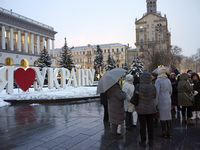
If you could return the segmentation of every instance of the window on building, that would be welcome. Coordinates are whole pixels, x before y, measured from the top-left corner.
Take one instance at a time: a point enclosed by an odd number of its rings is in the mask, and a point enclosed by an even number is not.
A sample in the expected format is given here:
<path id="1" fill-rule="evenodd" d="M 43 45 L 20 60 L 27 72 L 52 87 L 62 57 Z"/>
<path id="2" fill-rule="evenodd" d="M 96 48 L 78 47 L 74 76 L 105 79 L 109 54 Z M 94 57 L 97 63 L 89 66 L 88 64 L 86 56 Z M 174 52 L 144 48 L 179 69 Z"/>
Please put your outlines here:
<path id="1" fill-rule="evenodd" d="M 152 31 L 152 35 L 154 35 L 154 31 Z"/>
<path id="2" fill-rule="evenodd" d="M 108 49 L 108 53 L 110 53 L 110 49 Z"/>
<path id="3" fill-rule="evenodd" d="M 119 49 L 117 47 L 117 53 L 119 53 Z"/>
<path id="4" fill-rule="evenodd" d="M 143 39 L 140 39 L 140 43 L 143 44 Z"/>
<path id="5" fill-rule="evenodd" d="M 112 49 L 112 52 L 114 52 L 114 49 Z"/>
<path id="6" fill-rule="evenodd" d="M 78 51 L 77 54 L 78 56 Z"/>
<path id="7" fill-rule="evenodd" d="M 80 54 L 81 56 L 82 52 L 80 52 Z"/>
<path id="8" fill-rule="evenodd" d="M 147 25 L 147 29 L 149 29 L 149 25 Z"/>
<path id="9" fill-rule="evenodd" d="M 143 33 L 141 31 L 140 36 L 143 36 Z"/>
<path id="10" fill-rule="evenodd" d="M 147 39 L 148 43 L 150 41 L 148 37 Z"/>
<path id="11" fill-rule="evenodd" d="M 154 37 L 152 37 L 152 41 L 154 41 Z"/>
<path id="12" fill-rule="evenodd" d="M 144 31 L 143 30 L 143 26 L 140 26 L 140 32 Z"/>
<path id="13" fill-rule="evenodd" d="M 154 28 L 154 24 L 152 24 L 152 28 Z"/>
<path id="14" fill-rule="evenodd" d="M 123 48 L 121 48 L 121 52 L 123 52 Z"/>
<path id="15" fill-rule="evenodd" d="M 85 55 L 85 51 L 83 51 L 83 55 Z"/>
<path id="16" fill-rule="evenodd" d="M 106 53 L 106 50 L 104 50 L 104 53 Z"/>
<path id="17" fill-rule="evenodd" d="M 77 59 L 77 63 L 79 63 L 79 59 Z"/>
<path id="18" fill-rule="evenodd" d="M 149 36 L 149 32 L 147 32 L 147 36 Z"/>

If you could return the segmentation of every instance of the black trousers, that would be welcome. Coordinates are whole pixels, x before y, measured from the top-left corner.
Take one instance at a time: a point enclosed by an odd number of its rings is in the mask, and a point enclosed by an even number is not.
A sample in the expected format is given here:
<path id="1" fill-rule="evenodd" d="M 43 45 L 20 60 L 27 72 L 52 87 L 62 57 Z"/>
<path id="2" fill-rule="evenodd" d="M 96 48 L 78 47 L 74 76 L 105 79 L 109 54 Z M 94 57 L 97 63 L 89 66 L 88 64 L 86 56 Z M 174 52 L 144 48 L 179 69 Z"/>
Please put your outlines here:
<path id="1" fill-rule="evenodd" d="M 186 117 L 185 116 L 186 108 L 187 110 L 187 118 L 191 118 L 192 116 L 192 107 L 194 106 L 187 106 L 189 107 L 182 106 L 182 116 Z"/>
<path id="2" fill-rule="evenodd" d="M 140 131 L 141 141 L 144 142 L 146 141 L 146 126 L 148 130 L 148 137 L 149 141 L 153 141 L 153 129 L 154 131 L 153 122 L 154 114 L 138 114 L 138 118 L 140 123 Z"/>
<path id="3" fill-rule="evenodd" d="M 125 121 L 126 127 L 128 127 L 132 125 L 133 125 L 133 117 L 132 112 L 126 112 L 126 116 Z"/>
<path id="4" fill-rule="evenodd" d="M 108 109 L 108 105 L 103 105 L 104 107 L 104 121 L 108 121 L 109 120 Z"/>

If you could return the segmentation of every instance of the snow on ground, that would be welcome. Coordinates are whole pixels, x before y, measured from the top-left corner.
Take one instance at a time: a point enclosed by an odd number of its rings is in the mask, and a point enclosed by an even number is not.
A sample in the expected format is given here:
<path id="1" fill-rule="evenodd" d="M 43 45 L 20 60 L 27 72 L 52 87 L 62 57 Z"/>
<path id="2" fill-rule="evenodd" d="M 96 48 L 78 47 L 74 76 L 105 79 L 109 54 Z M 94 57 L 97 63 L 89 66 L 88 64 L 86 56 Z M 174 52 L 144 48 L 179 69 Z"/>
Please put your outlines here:
<path id="1" fill-rule="evenodd" d="M 7 105 L 9 105 L 9 103 L 3 101 L 6 100 L 27 100 L 52 99 L 59 99 L 70 98 L 74 98 L 89 97 L 98 96 L 97 94 L 96 96 L 96 91 L 97 87 L 96 86 L 94 87 L 75 87 L 77 88 L 71 87 L 67 87 L 64 89 L 52 89 L 44 88 L 39 91 L 34 91 L 33 87 L 28 90 L 30 91 L 23 92 L 22 90 L 18 89 L 14 89 L 13 93 L 11 94 L 7 94 L 5 90 L 0 93 L 0 107 Z"/>

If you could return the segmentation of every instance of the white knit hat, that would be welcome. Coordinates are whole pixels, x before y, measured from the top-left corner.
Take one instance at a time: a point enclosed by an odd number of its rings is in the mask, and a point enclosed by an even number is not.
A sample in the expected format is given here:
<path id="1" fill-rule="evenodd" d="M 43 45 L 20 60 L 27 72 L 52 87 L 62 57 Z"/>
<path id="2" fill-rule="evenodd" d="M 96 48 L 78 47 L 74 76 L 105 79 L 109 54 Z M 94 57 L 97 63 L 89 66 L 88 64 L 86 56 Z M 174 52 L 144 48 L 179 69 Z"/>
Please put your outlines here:
<path id="1" fill-rule="evenodd" d="M 126 81 L 130 81 L 133 77 L 133 75 L 129 74 L 127 75 L 126 76 Z"/>

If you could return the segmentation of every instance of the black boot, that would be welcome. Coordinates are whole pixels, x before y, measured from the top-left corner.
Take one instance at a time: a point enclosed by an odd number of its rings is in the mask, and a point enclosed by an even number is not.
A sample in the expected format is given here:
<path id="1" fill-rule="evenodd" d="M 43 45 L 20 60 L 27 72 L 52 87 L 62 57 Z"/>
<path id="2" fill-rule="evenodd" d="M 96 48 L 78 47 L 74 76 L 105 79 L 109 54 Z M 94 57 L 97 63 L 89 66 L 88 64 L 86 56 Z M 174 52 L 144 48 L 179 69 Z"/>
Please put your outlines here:
<path id="1" fill-rule="evenodd" d="M 165 121 L 167 122 L 167 138 L 171 138 L 172 137 L 171 134 L 171 120 L 170 120 Z"/>
<path id="2" fill-rule="evenodd" d="M 121 139 L 122 137 L 122 135 L 118 133 L 117 132 L 118 125 L 112 124 L 112 138 L 115 139 Z"/>
<path id="3" fill-rule="evenodd" d="M 166 129 L 166 121 L 160 121 L 161 125 L 162 133 L 160 137 L 165 138 L 167 138 Z"/>

